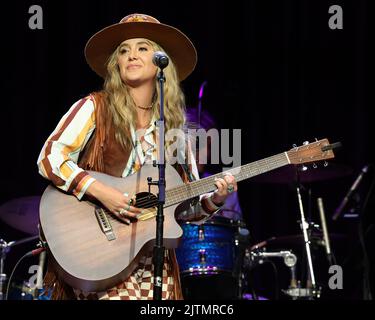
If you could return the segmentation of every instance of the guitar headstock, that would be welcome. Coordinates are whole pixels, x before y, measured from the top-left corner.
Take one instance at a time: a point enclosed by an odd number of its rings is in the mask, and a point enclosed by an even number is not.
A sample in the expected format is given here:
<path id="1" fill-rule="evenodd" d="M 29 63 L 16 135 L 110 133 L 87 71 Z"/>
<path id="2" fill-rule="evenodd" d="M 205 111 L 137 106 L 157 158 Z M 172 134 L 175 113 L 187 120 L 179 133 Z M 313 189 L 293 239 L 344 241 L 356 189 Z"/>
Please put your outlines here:
<path id="1" fill-rule="evenodd" d="M 304 143 L 303 145 L 290 149 L 287 153 L 289 159 L 291 164 L 297 164 L 295 165 L 302 164 L 311 163 L 334 158 L 335 156 L 332 150 L 340 145 L 338 143 L 334 144 L 329 143 L 328 139 L 324 139 L 310 143 Z"/>

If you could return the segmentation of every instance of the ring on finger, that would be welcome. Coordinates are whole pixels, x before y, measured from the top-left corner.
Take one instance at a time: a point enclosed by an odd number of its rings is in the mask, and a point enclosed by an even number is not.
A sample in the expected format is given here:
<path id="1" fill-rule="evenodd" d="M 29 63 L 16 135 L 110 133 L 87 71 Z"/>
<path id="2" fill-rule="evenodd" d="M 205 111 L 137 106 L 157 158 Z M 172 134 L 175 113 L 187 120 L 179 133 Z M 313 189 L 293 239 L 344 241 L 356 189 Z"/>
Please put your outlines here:
<path id="1" fill-rule="evenodd" d="M 231 184 L 229 184 L 227 188 L 228 193 L 232 193 L 234 190 L 234 186 Z"/>
<path id="2" fill-rule="evenodd" d="M 128 209 L 124 209 L 124 208 L 120 210 L 119 213 L 122 217 L 123 216 L 125 212 L 126 214 L 127 210 Z"/>

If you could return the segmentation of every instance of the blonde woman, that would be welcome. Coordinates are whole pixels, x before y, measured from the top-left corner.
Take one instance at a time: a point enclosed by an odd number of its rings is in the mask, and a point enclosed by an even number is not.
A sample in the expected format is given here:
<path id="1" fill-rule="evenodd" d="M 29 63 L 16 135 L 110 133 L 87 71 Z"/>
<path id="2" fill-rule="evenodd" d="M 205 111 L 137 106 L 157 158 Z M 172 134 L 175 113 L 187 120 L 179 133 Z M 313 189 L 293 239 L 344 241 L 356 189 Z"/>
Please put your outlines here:
<path id="1" fill-rule="evenodd" d="M 156 78 L 158 69 L 152 62 L 154 51 L 164 51 L 170 57 L 170 63 L 164 70 L 166 79 L 165 88 L 165 130 L 182 129 L 185 121 L 184 97 L 179 85 L 193 70 L 196 64 L 197 57 L 195 48 L 187 36 L 175 28 L 161 23 L 153 17 L 142 14 L 130 14 L 118 23 L 103 29 L 90 38 L 85 49 L 86 60 L 91 68 L 105 80 L 102 91 L 93 93 L 75 103 L 61 120 L 46 142 L 39 156 L 38 165 L 40 174 L 51 181 L 55 186 L 66 192 L 74 195 L 80 200 L 85 196 L 93 197 L 101 203 L 108 211 L 126 224 L 135 223 L 141 209 L 136 207 L 132 200 L 118 190 L 94 179 L 86 170 L 98 171 L 117 177 L 126 177 L 138 171 L 144 164 L 157 160 L 157 132 L 154 121 L 159 118 L 159 90 Z M 141 258 L 138 266 L 128 278 L 114 287 L 98 292 L 85 292 L 77 288 L 71 288 L 59 279 L 50 265 L 45 279 L 46 285 L 53 289 L 52 299 L 115 299 L 120 300 L 153 299 L 153 277 L 152 252 Z M 220 207 L 230 192 L 237 191 L 237 184 L 232 175 L 216 181 L 217 191 L 203 196 L 198 204 L 200 214 L 195 214 L 191 219 L 208 219 Z M 182 299 L 178 266 L 173 250 L 167 250 L 165 256 L 162 293 L 162 299 Z M 189 166 L 192 175 L 198 180 L 197 166 L 193 161 Z M 181 170 L 181 178 L 188 183 L 186 171 Z"/>

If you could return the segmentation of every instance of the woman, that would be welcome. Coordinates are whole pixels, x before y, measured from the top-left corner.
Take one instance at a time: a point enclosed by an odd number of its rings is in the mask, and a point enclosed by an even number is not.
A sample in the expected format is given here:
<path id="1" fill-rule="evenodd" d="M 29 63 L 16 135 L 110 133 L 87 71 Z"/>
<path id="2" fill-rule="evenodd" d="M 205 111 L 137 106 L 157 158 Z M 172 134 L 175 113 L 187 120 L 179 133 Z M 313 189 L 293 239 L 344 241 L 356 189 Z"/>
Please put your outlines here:
<path id="1" fill-rule="evenodd" d="M 122 19 L 119 23 L 105 28 L 94 35 L 88 42 L 85 49 L 86 60 L 92 69 L 105 80 L 103 90 L 92 94 L 76 102 L 60 122 L 45 144 L 38 159 L 39 172 L 59 188 L 75 195 L 80 201 L 84 195 L 95 198 L 114 215 L 119 219 L 128 224 L 135 220 L 141 209 L 135 207 L 131 199 L 117 190 L 94 179 L 86 170 L 94 170 L 118 177 L 125 177 L 138 171 L 143 164 L 157 160 L 157 136 L 154 122 L 159 116 L 159 90 L 156 79 L 158 69 L 152 62 L 153 52 L 158 51 L 165 51 L 170 58 L 170 63 L 164 70 L 166 79 L 165 88 L 165 130 L 183 128 L 185 119 L 184 110 L 184 97 L 178 84 L 193 71 L 197 60 L 195 48 L 189 39 L 180 31 L 172 27 L 161 23 L 153 17 L 142 14 L 131 14 Z M 102 292 L 83 292 L 76 288 L 70 288 L 56 277 L 53 270 L 49 270 L 45 279 L 46 285 L 54 287 L 53 299 L 77 298 L 77 299 L 152 299 L 152 253 L 141 259 L 138 268 L 123 282 L 114 287 Z M 215 212 L 225 200 L 229 193 L 238 190 L 233 176 L 225 176 L 224 180 L 219 178 L 216 183 L 218 189 L 213 193 L 202 196 L 200 204 L 202 208 L 197 216 L 187 218 L 204 220 Z M 181 299 L 181 295 L 176 258 L 173 250 L 166 250 L 163 274 L 162 299 Z M 179 171 L 184 181 L 188 182 L 189 170 L 197 180 L 198 176 L 196 165 L 193 160 L 188 169 Z"/>

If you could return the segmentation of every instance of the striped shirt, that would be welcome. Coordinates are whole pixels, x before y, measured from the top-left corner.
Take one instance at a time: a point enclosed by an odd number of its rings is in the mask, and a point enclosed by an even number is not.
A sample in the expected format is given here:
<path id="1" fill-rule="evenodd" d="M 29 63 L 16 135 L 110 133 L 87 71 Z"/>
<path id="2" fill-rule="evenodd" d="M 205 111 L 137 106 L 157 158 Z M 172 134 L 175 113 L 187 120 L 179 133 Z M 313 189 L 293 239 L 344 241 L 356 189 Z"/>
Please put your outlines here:
<path id="1" fill-rule="evenodd" d="M 92 96 L 88 96 L 73 104 L 69 110 L 62 118 L 55 129 L 45 143 L 41 151 L 37 162 L 40 174 L 47 179 L 51 180 L 57 187 L 66 192 L 74 194 L 79 199 L 81 199 L 90 185 L 96 180 L 88 174 L 88 173 L 77 165 L 79 156 L 95 129 L 95 101 Z M 139 170 L 142 165 L 146 163 L 150 163 L 157 159 L 157 145 L 154 140 L 156 129 L 154 122 L 152 120 L 150 126 L 142 132 L 131 129 L 132 138 L 134 147 L 131 152 L 126 166 L 122 174 L 123 177 L 129 176 Z M 191 156 L 192 173 L 196 179 L 200 179 L 197 168 L 191 149 L 189 148 L 190 158 Z M 218 209 L 213 207 L 211 201 L 202 201 L 205 202 L 205 211 L 211 213 Z M 201 198 L 207 199 L 211 194 L 204 194 Z"/>

